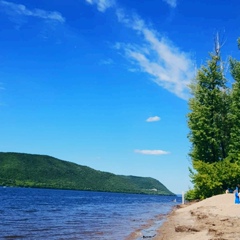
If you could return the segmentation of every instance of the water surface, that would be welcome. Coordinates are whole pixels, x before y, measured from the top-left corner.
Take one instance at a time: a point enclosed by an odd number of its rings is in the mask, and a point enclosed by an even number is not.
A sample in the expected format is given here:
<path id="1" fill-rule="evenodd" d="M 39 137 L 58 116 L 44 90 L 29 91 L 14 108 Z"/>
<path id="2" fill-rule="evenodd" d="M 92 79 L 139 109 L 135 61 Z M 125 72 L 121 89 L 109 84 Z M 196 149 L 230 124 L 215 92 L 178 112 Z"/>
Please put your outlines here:
<path id="1" fill-rule="evenodd" d="M 108 193 L 64 190 L 41 189 L 21 188 L 4 188 L 0 187 L 0 238 L 3 239 L 63 239 L 82 239 L 91 240 L 95 239 L 118 240 L 125 239 L 133 232 L 151 222 L 152 226 L 159 224 L 159 215 L 168 213 L 176 203 L 174 202 L 175 196 L 161 196 L 134 194 Z M 149 226 L 143 231 L 148 235 Z"/>

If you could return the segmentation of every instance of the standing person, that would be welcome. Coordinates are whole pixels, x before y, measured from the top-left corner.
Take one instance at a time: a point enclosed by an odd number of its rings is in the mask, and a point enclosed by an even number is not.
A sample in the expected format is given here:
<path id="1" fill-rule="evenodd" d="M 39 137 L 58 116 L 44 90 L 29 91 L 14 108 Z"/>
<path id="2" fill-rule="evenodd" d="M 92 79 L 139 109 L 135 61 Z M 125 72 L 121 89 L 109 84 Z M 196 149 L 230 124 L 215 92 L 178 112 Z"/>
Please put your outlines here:
<path id="1" fill-rule="evenodd" d="M 238 187 L 236 187 L 235 194 L 235 204 L 239 204 L 240 203 L 239 200 Z"/>

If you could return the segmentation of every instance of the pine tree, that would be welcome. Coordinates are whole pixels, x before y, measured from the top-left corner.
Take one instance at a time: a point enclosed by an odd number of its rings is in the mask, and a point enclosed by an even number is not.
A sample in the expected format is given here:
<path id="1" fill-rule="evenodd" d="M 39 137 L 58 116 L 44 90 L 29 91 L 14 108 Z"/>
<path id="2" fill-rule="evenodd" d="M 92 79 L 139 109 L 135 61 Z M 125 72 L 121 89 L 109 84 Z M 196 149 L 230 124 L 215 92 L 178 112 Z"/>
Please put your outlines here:
<path id="1" fill-rule="evenodd" d="M 204 198 L 221 193 L 228 187 L 230 183 L 233 184 L 232 177 L 236 175 L 236 170 L 240 170 L 240 169 L 235 166 L 234 170 L 233 166 L 229 160 L 225 160 L 228 155 L 230 138 L 229 110 L 230 104 L 229 90 L 226 86 L 226 80 L 223 73 L 223 69 L 219 49 L 215 50 L 215 54 L 211 54 L 210 59 L 205 66 L 202 66 L 198 72 L 194 81 L 190 86 L 192 93 L 192 97 L 189 101 L 189 106 L 190 112 L 188 115 L 188 124 L 190 131 L 188 138 L 193 145 L 189 154 L 191 158 L 193 169 L 190 169 L 190 176 L 194 185 L 194 189 L 189 192 L 195 196 L 192 198 Z M 230 169 L 234 171 L 229 171 L 229 167 Z"/>
<path id="2" fill-rule="evenodd" d="M 193 97 L 189 101 L 190 112 L 188 115 L 188 124 L 190 131 L 189 137 L 192 147 L 190 154 L 192 161 L 202 161 L 206 163 L 214 163 L 223 160 L 227 155 L 228 149 L 229 135 L 227 127 L 227 116 L 229 104 L 228 95 L 228 91 L 226 85 L 226 80 L 224 77 L 221 67 L 221 60 L 217 53 L 216 55 L 211 55 L 211 59 L 208 61 L 207 66 L 203 66 L 198 72 L 194 83 L 190 85 Z"/>
<path id="3" fill-rule="evenodd" d="M 223 68 L 221 62 L 219 48 L 215 48 L 215 55 L 211 55 L 211 59 L 198 72 L 194 82 L 190 87 L 192 91 L 192 97 L 189 101 L 190 112 L 188 115 L 188 123 L 190 131 L 189 139 L 192 144 L 190 155 L 192 162 L 192 169 L 190 169 L 190 176 L 195 187 L 187 192 L 187 198 L 191 199 L 198 198 L 205 198 L 217 194 L 222 193 L 228 188 L 234 188 L 240 184 L 240 62 L 232 58 L 230 60 L 230 69 L 234 82 L 230 91 L 226 86 L 226 80 L 223 73 Z M 237 45 L 240 49 L 240 38 Z"/>
<path id="4" fill-rule="evenodd" d="M 230 142 L 230 147 L 229 145 L 230 151 L 230 156 L 234 162 L 238 159 L 240 160 L 240 62 L 235 59 L 231 58 L 230 61 L 230 68 L 232 76 L 235 82 L 234 82 L 232 86 L 231 97 L 230 119 L 231 121 Z M 238 39 L 238 45 L 240 49 L 240 39 Z"/>

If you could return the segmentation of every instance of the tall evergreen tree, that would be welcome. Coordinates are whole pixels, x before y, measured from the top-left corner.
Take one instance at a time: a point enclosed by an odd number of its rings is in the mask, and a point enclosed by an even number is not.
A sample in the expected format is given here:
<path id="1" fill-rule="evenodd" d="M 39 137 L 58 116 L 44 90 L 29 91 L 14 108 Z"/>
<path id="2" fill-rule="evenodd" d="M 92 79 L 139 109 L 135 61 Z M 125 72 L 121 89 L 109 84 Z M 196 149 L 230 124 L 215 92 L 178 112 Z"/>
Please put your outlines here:
<path id="1" fill-rule="evenodd" d="M 196 161 L 199 160 L 208 163 L 214 163 L 223 160 L 227 155 L 228 150 L 229 134 L 226 128 L 227 124 L 228 102 L 228 97 L 226 83 L 221 66 L 221 60 L 217 53 L 216 55 L 211 55 L 211 59 L 208 61 L 207 66 L 203 66 L 198 72 L 194 82 L 190 86 L 193 96 L 189 101 L 189 106 L 190 112 L 188 115 L 188 124 L 190 131 L 189 137 L 192 147 L 190 154 L 192 161 Z"/>
<path id="2" fill-rule="evenodd" d="M 191 158 L 193 169 L 190 169 L 190 176 L 194 185 L 194 198 L 202 198 L 209 197 L 215 194 L 219 194 L 227 187 L 227 183 L 231 177 L 228 173 L 227 176 L 224 171 L 228 168 L 229 164 L 224 159 L 228 156 L 230 136 L 230 132 L 229 117 L 228 117 L 230 101 L 228 88 L 226 86 L 226 80 L 224 76 L 219 51 L 210 55 L 210 59 L 204 67 L 203 65 L 198 72 L 194 81 L 190 86 L 192 93 L 192 97 L 189 101 L 189 106 L 190 112 L 188 115 L 188 124 L 190 131 L 188 138 L 193 145 L 189 154 Z M 225 176 L 225 180 L 222 182 L 223 176 Z"/>
<path id="3" fill-rule="evenodd" d="M 230 59 L 230 68 L 232 76 L 235 82 L 232 86 L 231 91 L 226 87 L 226 80 L 223 73 L 220 56 L 220 51 L 215 50 L 215 55 L 211 55 L 211 59 L 207 63 L 207 65 L 202 67 L 198 72 L 194 82 L 190 87 L 192 91 L 192 97 L 189 101 L 190 112 L 188 115 L 188 123 L 190 131 L 189 137 L 192 147 L 190 154 L 192 162 L 192 169 L 190 169 L 190 176 L 195 187 L 187 192 L 187 198 L 205 198 L 217 194 L 222 193 L 229 187 L 233 188 L 240 184 L 240 94 L 240 62 L 234 59 Z M 240 38 L 237 43 L 240 49 Z"/>
<path id="4" fill-rule="evenodd" d="M 238 158 L 240 162 L 240 62 L 235 59 L 230 58 L 230 67 L 232 76 L 235 82 L 234 83 L 232 87 L 231 96 L 231 101 L 230 118 L 231 122 L 230 141 L 230 147 L 229 145 L 230 151 L 230 155 L 231 159 L 236 161 Z M 238 45 L 240 49 L 240 39 L 238 39 Z"/>

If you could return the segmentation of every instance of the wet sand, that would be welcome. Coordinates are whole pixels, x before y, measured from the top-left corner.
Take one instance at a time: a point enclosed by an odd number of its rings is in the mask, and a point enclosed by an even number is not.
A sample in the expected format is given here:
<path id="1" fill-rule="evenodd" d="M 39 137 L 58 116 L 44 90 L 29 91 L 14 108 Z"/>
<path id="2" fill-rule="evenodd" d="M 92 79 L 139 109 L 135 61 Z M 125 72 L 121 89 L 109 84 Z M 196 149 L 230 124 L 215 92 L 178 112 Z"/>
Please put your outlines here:
<path id="1" fill-rule="evenodd" d="M 156 232 L 157 230 L 162 224 L 167 217 L 167 214 L 160 214 L 155 218 L 148 221 L 149 222 L 143 225 L 138 229 L 131 233 L 125 240 L 135 240 L 148 239 L 152 239 L 156 236 Z"/>
<path id="2" fill-rule="evenodd" d="M 234 194 L 223 194 L 221 195 L 217 195 L 199 202 L 183 205 L 178 205 L 169 215 L 166 220 L 157 231 L 157 235 L 151 239 L 156 240 L 171 240 L 175 239 L 180 240 L 233 240 L 231 239 L 240 240 L 240 204 L 234 204 Z"/>

